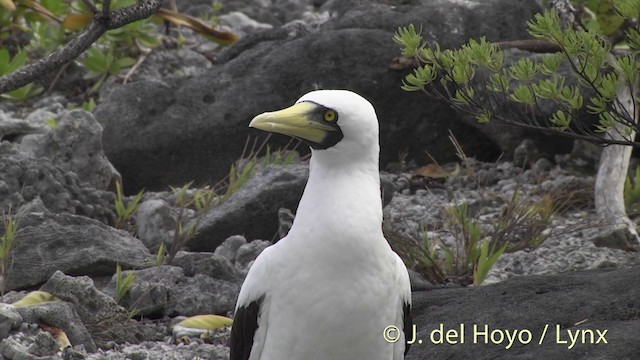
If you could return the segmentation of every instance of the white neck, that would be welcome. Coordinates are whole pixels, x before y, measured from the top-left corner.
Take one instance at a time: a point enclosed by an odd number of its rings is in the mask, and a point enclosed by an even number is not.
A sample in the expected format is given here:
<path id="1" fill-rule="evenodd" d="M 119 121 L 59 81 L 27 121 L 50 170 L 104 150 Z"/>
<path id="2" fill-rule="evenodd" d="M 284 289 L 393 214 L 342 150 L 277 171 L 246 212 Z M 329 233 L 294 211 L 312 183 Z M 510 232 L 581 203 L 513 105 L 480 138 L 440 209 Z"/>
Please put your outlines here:
<path id="1" fill-rule="evenodd" d="M 310 176 L 297 211 L 297 215 L 290 233 L 300 233 L 295 238 L 310 245 L 320 243 L 322 247 L 334 247 L 345 251 L 367 247 L 376 247 L 380 241 L 386 242 L 382 234 L 382 209 L 378 163 L 378 147 L 368 155 L 359 154 L 369 159 L 356 159 L 337 156 L 329 150 L 314 151 L 310 163 Z M 365 238 L 361 237 L 363 233 L 370 235 Z"/>

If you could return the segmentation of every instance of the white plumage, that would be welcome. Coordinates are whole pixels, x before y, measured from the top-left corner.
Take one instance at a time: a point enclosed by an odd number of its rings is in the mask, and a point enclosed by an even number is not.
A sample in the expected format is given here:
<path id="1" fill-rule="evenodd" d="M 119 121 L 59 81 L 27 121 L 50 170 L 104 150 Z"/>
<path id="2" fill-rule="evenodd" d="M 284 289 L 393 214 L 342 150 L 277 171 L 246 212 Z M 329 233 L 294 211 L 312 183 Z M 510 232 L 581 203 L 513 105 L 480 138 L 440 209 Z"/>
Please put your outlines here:
<path id="1" fill-rule="evenodd" d="M 257 116 L 249 125 L 263 130 L 281 133 L 302 139 L 312 147 L 309 178 L 292 227 L 288 235 L 262 253 L 256 260 L 249 272 L 239 295 L 231 338 L 231 359 L 270 360 L 298 359 L 303 360 L 323 359 L 330 360 L 395 360 L 404 358 L 405 348 L 404 335 L 395 343 L 388 343 L 383 336 L 384 329 L 391 325 L 403 330 L 409 326 L 411 295 L 407 270 L 401 259 L 392 251 L 382 232 L 382 210 L 378 166 L 379 150 L 377 117 L 371 104 L 357 94 L 342 90 L 321 90 L 308 93 L 290 108 Z"/>

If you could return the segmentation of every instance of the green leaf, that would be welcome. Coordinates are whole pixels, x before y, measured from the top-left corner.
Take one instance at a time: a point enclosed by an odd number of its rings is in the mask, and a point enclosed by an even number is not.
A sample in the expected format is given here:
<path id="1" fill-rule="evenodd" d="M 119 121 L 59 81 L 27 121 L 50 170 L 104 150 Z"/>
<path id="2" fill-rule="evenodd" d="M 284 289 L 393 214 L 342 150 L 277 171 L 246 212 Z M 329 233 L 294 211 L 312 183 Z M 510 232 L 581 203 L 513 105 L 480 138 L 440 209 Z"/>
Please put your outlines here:
<path id="1" fill-rule="evenodd" d="M 486 240 L 481 242 L 480 249 L 480 253 L 478 259 L 477 265 L 474 272 L 474 286 L 480 286 L 484 281 L 488 273 L 498 259 L 500 258 L 507 248 L 508 243 L 498 249 L 494 251 L 490 251 L 489 246 L 490 241 Z"/>
<path id="2" fill-rule="evenodd" d="M 509 73 L 511 76 L 513 78 L 520 81 L 528 81 L 533 79 L 536 75 L 536 68 L 531 60 L 527 58 L 520 58 L 516 63 L 509 67 Z"/>
<path id="3" fill-rule="evenodd" d="M 553 76 L 549 79 L 541 79 L 536 83 L 532 84 L 532 88 L 536 97 L 544 99 L 552 99 L 557 97 L 559 93 L 559 89 L 563 84 L 564 78 L 560 78 L 559 76 Z"/>
<path id="4" fill-rule="evenodd" d="M 536 100 L 534 95 L 531 89 L 528 85 L 521 84 L 516 87 L 514 91 L 510 96 L 513 100 L 518 102 L 523 103 L 527 105 L 533 105 Z"/>
<path id="5" fill-rule="evenodd" d="M 640 15 L 640 0 L 614 0 L 610 2 L 615 8 L 616 12 L 620 13 L 621 16 L 627 19 L 637 19 Z"/>
<path id="6" fill-rule="evenodd" d="M 4 48 L 0 48 L 0 75 L 5 75 L 9 73 L 9 62 L 10 60 L 9 53 L 8 49 Z"/>
<path id="7" fill-rule="evenodd" d="M 4 48 L 0 48 L 0 75 L 6 75 L 12 73 L 19 68 L 25 64 L 27 59 L 27 53 L 23 50 L 19 50 L 11 60 L 10 55 L 8 49 Z"/>
<path id="8" fill-rule="evenodd" d="M 452 101 L 458 105 L 469 105 L 469 100 L 473 98 L 474 94 L 475 94 L 473 88 L 467 87 L 464 89 L 457 89 L 455 93 L 454 97 L 451 98 Z"/>
<path id="9" fill-rule="evenodd" d="M 136 61 L 137 60 L 131 57 L 122 57 L 124 58 L 117 59 L 116 62 L 121 68 L 131 67 L 131 66 L 135 65 Z"/>
<path id="10" fill-rule="evenodd" d="M 608 74 L 603 74 L 601 77 L 601 81 L 596 86 L 597 89 L 601 96 L 605 101 L 609 102 L 616 98 L 619 84 L 619 80 L 616 73 L 613 72 Z"/>
<path id="11" fill-rule="evenodd" d="M 498 73 L 494 73 L 490 75 L 489 82 L 486 86 L 487 90 L 494 92 L 504 93 L 508 92 L 509 86 L 509 80 L 506 74 L 502 73 L 502 74 Z"/>
<path id="12" fill-rule="evenodd" d="M 93 112 L 94 109 L 96 104 L 95 105 L 95 101 L 93 97 L 92 97 L 88 99 L 90 100 L 85 101 L 81 106 L 82 109 L 88 112 Z"/>
<path id="13" fill-rule="evenodd" d="M 559 45 L 563 45 L 564 33 L 561 28 L 559 19 L 555 10 L 545 10 L 544 14 L 535 14 L 533 20 L 527 22 L 529 34 L 535 38 L 540 39 L 544 39 Z"/>
<path id="14" fill-rule="evenodd" d="M 422 37 L 416 30 L 413 24 L 411 24 L 408 26 L 403 28 L 403 27 L 398 28 L 393 38 L 393 41 L 402 46 L 402 51 L 401 49 L 402 56 L 408 57 L 412 57 L 416 56 L 420 48 L 422 48 L 424 45 L 422 41 Z"/>
<path id="15" fill-rule="evenodd" d="M 551 75 L 557 73 L 560 64 L 563 58 L 563 54 L 557 53 L 556 54 L 552 54 L 544 56 L 541 63 L 537 64 L 538 66 L 538 70 L 545 75 Z"/>
<path id="16" fill-rule="evenodd" d="M 614 127 L 619 121 L 619 116 L 615 112 L 607 111 L 599 114 L 599 124 L 596 124 L 596 129 L 593 131 L 600 133 L 608 131 Z"/>
<path id="17" fill-rule="evenodd" d="M 155 263 L 156 266 L 159 266 L 163 264 L 166 253 L 166 248 L 164 242 L 161 242 L 161 243 L 156 254 Z"/>
<path id="18" fill-rule="evenodd" d="M 561 89 L 559 96 L 559 99 L 570 108 L 577 110 L 581 109 L 583 104 L 583 99 L 581 95 L 578 87 L 576 86 L 568 87 L 570 86 L 566 86 Z"/>
<path id="19" fill-rule="evenodd" d="M 632 54 L 628 54 L 621 57 L 616 57 L 616 60 L 614 64 L 614 69 L 627 80 L 627 82 L 632 84 L 635 83 L 638 78 L 638 73 L 640 70 L 640 66 L 636 59 L 636 55 Z"/>
<path id="20" fill-rule="evenodd" d="M 27 59 L 27 55 L 26 51 L 21 50 L 16 53 L 14 57 L 9 64 L 8 69 L 8 73 L 12 73 L 13 72 L 25 64 Z"/>
<path id="21" fill-rule="evenodd" d="M 109 64 L 107 55 L 103 53 L 98 49 L 93 47 L 87 51 L 87 55 L 85 57 L 82 61 L 82 63 L 88 70 L 98 74 L 106 73 L 109 69 Z"/>
<path id="22" fill-rule="evenodd" d="M 491 119 L 493 115 L 489 110 L 483 110 L 483 111 L 475 116 L 478 123 L 480 124 L 484 124 L 488 123 Z"/>
<path id="23" fill-rule="evenodd" d="M 489 67 L 494 62 L 495 58 L 495 53 L 499 52 L 496 46 L 486 41 L 486 37 L 481 37 L 479 42 L 474 39 L 470 39 L 468 43 L 462 47 L 464 52 L 468 53 L 470 62 L 475 65 L 483 67 Z"/>
<path id="24" fill-rule="evenodd" d="M 566 130 L 569 126 L 571 121 L 571 116 L 564 112 L 560 110 L 557 110 L 550 119 L 551 124 L 558 130 L 562 131 Z"/>
<path id="25" fill-rule="evenodd" d="M 469 82 L 473 78 L 474 74 L 473 68 L 469 64 L 465 63 L 457 63 L 452 67 L 450 75 L 455 82 L 459 84 L 465 84 Z"/>
<path id="26" fill-rule="evenodd" d="M 401 88 L 406 91 L 415 91 L 424 90 L 425 86 L 431 82 L 436 78 L 436 73 L 431 65 L 425 64 L 424 66 L 414 69 L 413 73 L 408 74 L 402 82 Z"/>

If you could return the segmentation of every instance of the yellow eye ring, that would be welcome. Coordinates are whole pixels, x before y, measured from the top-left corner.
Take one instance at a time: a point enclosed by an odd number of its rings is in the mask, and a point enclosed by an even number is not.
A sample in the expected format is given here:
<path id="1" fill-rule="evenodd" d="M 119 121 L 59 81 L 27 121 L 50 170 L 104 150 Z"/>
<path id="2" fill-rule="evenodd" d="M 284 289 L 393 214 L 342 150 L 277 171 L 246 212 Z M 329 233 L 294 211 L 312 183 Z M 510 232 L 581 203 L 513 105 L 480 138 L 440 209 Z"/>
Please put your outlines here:
<path id="1" fill-rule="evenodd" d="M 336 120 L 337 116 L 337 113 L 333 110 L 327 110 L 324 114 L 324 120 L 328 122 L 332 122 Z"/>

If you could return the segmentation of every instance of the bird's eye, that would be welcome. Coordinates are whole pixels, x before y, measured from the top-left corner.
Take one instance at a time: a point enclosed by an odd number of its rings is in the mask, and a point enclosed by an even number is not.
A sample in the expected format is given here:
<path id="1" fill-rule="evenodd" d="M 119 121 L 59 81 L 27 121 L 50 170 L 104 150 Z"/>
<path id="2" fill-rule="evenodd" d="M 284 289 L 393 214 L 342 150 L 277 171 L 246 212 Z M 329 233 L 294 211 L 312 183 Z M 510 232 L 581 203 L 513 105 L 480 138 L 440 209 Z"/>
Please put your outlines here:
<path id="1" fill-rule="evenodd" d="M 328 110 L 324 113 L 324 117 L 325 121 L 331 122 L 335 121 L 337 117 L 337 113 L 333 110 Z"/>

